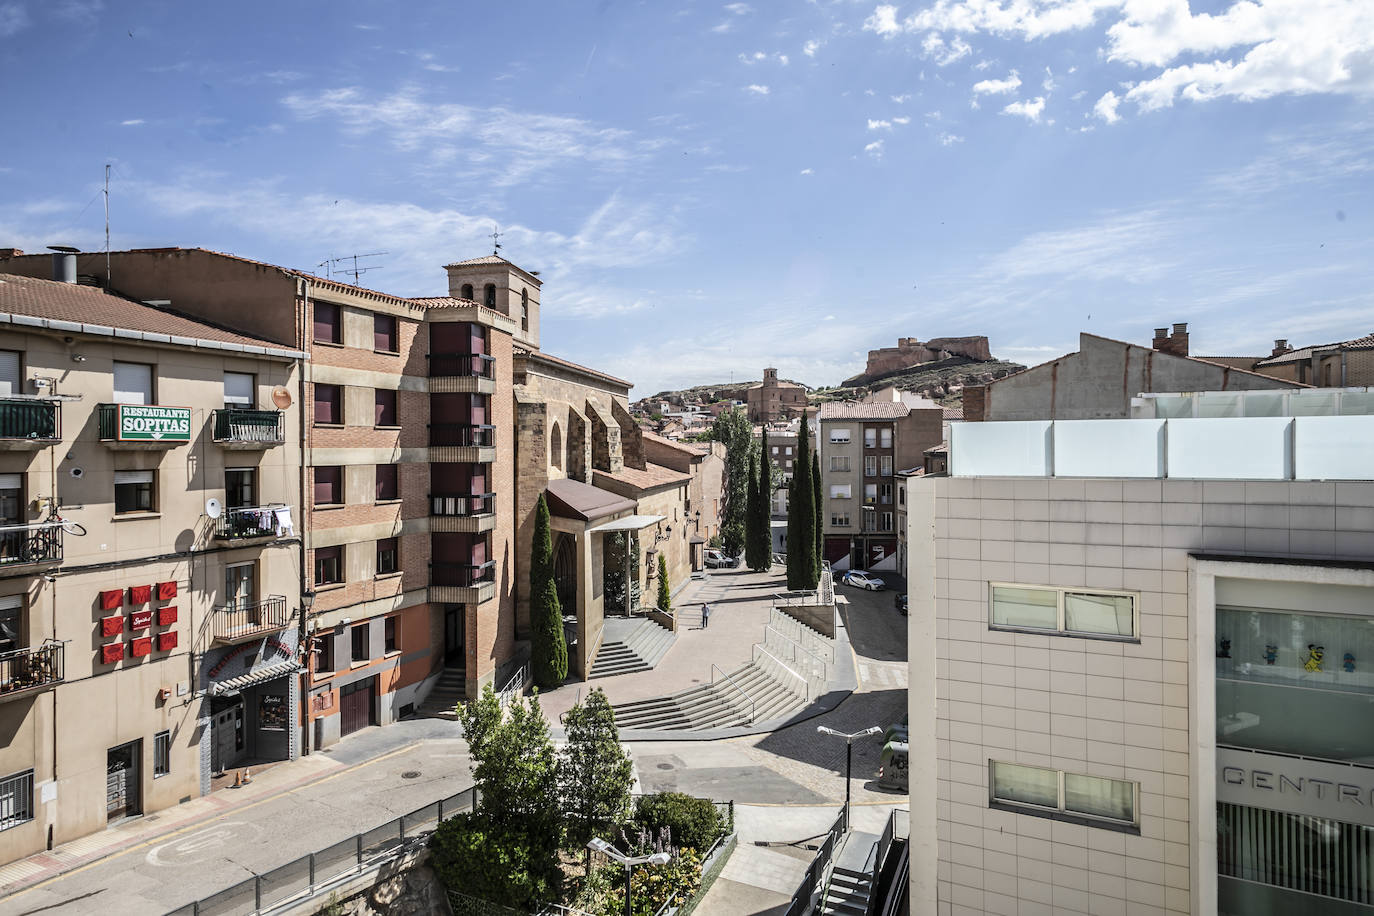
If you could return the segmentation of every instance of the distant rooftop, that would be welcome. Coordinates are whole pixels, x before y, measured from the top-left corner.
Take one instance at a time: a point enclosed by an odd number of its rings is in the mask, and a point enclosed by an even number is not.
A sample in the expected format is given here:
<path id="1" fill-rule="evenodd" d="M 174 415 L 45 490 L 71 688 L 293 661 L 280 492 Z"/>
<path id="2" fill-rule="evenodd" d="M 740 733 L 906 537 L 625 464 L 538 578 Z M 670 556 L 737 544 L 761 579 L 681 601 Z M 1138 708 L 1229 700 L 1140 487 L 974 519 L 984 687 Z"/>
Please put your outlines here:
<path id="1" fill-rule="evenodd" d="M 905 404 L 898 402 L 870 403 L 850 402 L 825 402 L 820 407 L 819 419 L 822 421 L 851 419 L 860 420 L 893 420 L 906 417 L 910 412 L 910 408 Z"/>

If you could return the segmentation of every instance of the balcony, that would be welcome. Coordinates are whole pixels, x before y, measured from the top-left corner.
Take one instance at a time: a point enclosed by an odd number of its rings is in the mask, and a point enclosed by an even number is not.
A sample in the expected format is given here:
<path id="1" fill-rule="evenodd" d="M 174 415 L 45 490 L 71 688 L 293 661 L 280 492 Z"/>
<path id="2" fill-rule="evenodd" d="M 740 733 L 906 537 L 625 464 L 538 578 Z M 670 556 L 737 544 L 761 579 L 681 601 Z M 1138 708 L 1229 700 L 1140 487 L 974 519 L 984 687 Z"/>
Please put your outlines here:
<path id="1" fill-rule="evenodd" d="M 116 404 L 99 404 L 98 409 L 98 432 L 100 440 L 110 448 L 164 450 L 189 443 L 191 436 L 191 409 L 187 407 L 172 407 L 153 405 Z"/>
<path id="2" fill-rule="evenodd" d="M 279 504 L 257 507 L 242 507 L 225 509 L 219 518 L 215 520 L 214 539 L 232 541 L 275 537 L 279 536 L 279 528 L 276 514 L 279 509 L 288 509 L 291 507 Z"/>
<path id="3" fill-rule="evenodd" d="M 285 440 L 284 415 L 282 411 L 251 410 L 227 408 L 213 411 L 213 441 L 222 448 L 230 450 L 261 450 L 283 444 Z"/>
<path id="4" fill-rule="evenodd" d="M 430 462 L 455 462 L 490 463 L 495 460 L 495 426 L 490 424 L 448 423 L 429 424 Z"/>
<path id="5" fill-rule="evenodd" d="M 255 602 L 238 603 L 215 608 L 213 616 L 213 631 L 215 640 L 227 643 L 234 643 L 260 637 L 268 633 L 281 630 L 289 625 L 294 616 L 288 607 L 285 596 L 271 596 Z"/>
<path id="6" fill-rule="evenodd" d="M 0 570 L 17 566 L 60 563 L 63 558 L 63 528 L 58 523 L 40 523 L 31 525 L 14 525 L 0 526 Z"/>
<path id="7" fill-rule="evenodd" d="M 59 683 L 64 679 L 64 644 L 54 641 L 46 641 L 40 645 L 0 653 L 0 702 L 36 692 Z"/>
<path id="8" fill-rule="evenodd" d="M 438 393 L 471 393 L 490 394 L 495 391 L 495 357 L 485 354 L 454 354 L 432 353 L 427 355 L 429 365 L 430 391 Z"/>
<path id="9" fill-rule="evenodd" d="M 59 405 L 55 402 L 35 400 L 0 399 L 0 450 L 36 450 L 59 442 L 61 438 Z"/>
<path id="10" fill-rule="evenodd" d="M 459 532 L 476 533 L 492 530 L 495 524 L 494 505 L 494 492 L 481 494 L 430 495 L 430 530 L 438 532 Z"/>
<path id="11" fill-rule="evenodd" d="M 428 600 L 432 602 L 479 604 L 495 598 L 495 561 L 488 561 L 479 565 L 448 563 L 431 563 Z"/>

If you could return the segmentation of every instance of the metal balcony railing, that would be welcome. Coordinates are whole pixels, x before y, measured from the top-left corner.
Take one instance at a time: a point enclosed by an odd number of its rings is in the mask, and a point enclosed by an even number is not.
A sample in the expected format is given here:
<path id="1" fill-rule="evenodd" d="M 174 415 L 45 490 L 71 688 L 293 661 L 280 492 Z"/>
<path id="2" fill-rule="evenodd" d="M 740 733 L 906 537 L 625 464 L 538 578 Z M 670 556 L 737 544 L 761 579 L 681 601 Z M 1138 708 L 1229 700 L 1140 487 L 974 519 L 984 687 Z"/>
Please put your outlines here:
<path id="1" fill-rule="evenodd" d="M 214 538 L 222 540 L 249 539 L 276 536 L 278 532 L 277 510 L 291 508 L 282 504 L 272 504 L 266 506 L 229 508 L 224 510 L 215 523 Z"/>
<path id="2" fill-rule="evenodd" d="M 232 640 L 259 635 L 270 631 L 284 629 L 290 622 L 293 615 L 289 609 L 285 596 L 270 596 L 258 601 L 236 603 L 216 608 L 214 614 L 214 638 L 221 640 Z"/>
<path id="3" fill-rule="evenodd" d="M 494 582 L 494 560 L 479 565 L 444 563 L 430 563 L 430 585 L 435 586 L 462 587 L 473 587 L 486 583 Z"/>
<path id="4" fill-rule="evenodd" d="M 447 423 L 429 424 L 429 446 L 471 447 L 491 447 L 495 445 L 494 424 Z"/>
<path id="5" fill-rule="evenodd" d="M 39 646 L 23 648 L 0 653 L 0 695 L 52 685 L 62 681 L 64 677 L 64 644 L 53 641 L 46 641 Z"/>
<path id="6" fill-rule="evenodd" d="M 63 559 L 63 529 L 59 523 L 41 523 L 29 525 L 0 525 L 0 567 L 36 563 L 57 562 Z"/>
<path id="7" fill-rule="evenodd" d="M 494 378 L 494 369 L 495 357 L 485 354 L 451 354 L 431 353 L 426 355 L 429 361 L 429 377 L 475 377 L 489 379 Z"/>
<path id="8" fill-rule="evenodd" d="M 284 412 L 276 410 L 256 410 L 228 408 L 213 411 L 213 438 L 214 442 L 280 444 L 285 441 Z"/>
<path id="9" fill-rule="evenodd" d="M 0 439 L 11 440 L 60 440 L 59 405 L 55 402 L 0 399 Z"/>
<path id="10" fill-rule="evenodd" d="M 492 514 L 494 510 L 494 493 L 466 494 L 452 495 L 430 494 L 431 505 L 430 514 L 434 516 L 447 516 L 466 517 Z"/>

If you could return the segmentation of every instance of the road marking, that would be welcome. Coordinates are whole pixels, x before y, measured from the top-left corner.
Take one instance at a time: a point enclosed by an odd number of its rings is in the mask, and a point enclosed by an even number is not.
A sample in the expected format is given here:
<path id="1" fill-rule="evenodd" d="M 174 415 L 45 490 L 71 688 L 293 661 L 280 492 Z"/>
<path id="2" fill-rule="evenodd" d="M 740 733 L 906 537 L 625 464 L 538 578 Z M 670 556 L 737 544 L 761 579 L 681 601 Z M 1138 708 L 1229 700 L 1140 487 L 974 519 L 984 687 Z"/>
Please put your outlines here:
<path id="1" fill-rule="evenodd" d="M 260 825 L 244 822 L 230 821 L 193 833 L 183 838 L 162 844 L 150 850 L 145 858 L 149 865 L 165 867 L 178 867 L 197 863 L 214 854 L 219 848 L 233 843 L 244 845 L 254 842 L 262 832 Z"/>

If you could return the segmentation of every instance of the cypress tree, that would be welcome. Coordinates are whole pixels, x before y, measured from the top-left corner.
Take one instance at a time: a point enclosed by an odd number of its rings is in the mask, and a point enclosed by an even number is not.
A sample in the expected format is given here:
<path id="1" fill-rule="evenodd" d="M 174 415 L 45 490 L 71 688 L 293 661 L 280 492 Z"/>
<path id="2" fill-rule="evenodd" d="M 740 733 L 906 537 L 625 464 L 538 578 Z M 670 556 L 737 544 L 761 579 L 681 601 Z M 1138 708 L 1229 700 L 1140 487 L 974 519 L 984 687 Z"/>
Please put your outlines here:
<path id="1" fill-rule="evenodd" d="M 658 582 L 657 605 L 660 610 L 670 613 L 672 609 L 671 594 L 666 557 L 664 553 L 658 553 Z"/>
<path id="2" fill-rule="evenodd" d="M 751 563 L 751 568 L 757 571 L 767 571 L 771 568 L 772 552 L 772 544 L 770 518 L 773 487 L 772 478 L 772 464 L 770 458 L 766 423 L 761 438 L 757 486 L 759 497 L 757 509 L 756 534 L 757 540 L 757 563 Z"/>
<path id="3" fill-rule="evenodd" d="M 814 545 L 814 556 L 817 582 L 819 582 L 822 569 L 823 550 L 822 545 L 823 518 L 824 504 L 822 497 L 822 487 L 818 451 L 813 450 L 811 468 L 815 514 Z"/>
<path id="4" fill-rule="evenodd" d="M 788 519 L 788 547 L 787 580 L 789 589 L 801 590 L 815 589 L 817 581 L 817 567 L 815 549 L 815 509 L 814 485 L 811 478 L 811 458 L 807 417 L 803 414 L 800 428 L 798 454 L 794 464 Z"/>
<path id="5" fill-rule="evenodd" d="M 532 541 L 530 581 L 531 647 L 533 679 L 538 686 L 545 689 L 560 686 L 567 675 L 568 667 L 567 647 L 564 635 L 561 609 L 554 580 L 550 522 L 550 517 L 545 498 L 542 492 L 538 499 L 535 512 L 535 528 Z"/>
<path id="6" fill-rule="evenodd" d="M 757 569 L 757 542 L 758 506 L 759 498 L 755 456 L 751 448 L 749 455 L 749 474 L 745 520 L 744 560 L 746 565 L 751 569 Z"/>

